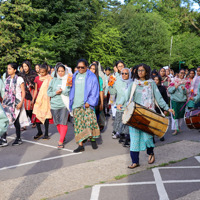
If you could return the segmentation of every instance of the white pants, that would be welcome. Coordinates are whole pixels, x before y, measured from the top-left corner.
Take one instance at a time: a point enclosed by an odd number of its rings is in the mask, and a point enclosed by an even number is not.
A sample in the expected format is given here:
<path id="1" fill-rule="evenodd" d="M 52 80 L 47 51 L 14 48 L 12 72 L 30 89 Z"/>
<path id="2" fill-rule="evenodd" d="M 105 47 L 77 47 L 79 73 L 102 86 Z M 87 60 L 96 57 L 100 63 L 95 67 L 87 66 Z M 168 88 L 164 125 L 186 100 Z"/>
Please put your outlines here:
<path id="1" fill-rule="evenodd" d="M 116 104 L 112 104 L 111 107 L 112 112 L 112 116 L 115 117 L 116 113 Z"/>
<path id="2" fill-rule="evenodd" d="M 177 119 L 173 119 L 175 118 L 171 117 L 172 121 L 171 128 L 173 130 L 179 130 L 183 122 L 183 118 Z"/>

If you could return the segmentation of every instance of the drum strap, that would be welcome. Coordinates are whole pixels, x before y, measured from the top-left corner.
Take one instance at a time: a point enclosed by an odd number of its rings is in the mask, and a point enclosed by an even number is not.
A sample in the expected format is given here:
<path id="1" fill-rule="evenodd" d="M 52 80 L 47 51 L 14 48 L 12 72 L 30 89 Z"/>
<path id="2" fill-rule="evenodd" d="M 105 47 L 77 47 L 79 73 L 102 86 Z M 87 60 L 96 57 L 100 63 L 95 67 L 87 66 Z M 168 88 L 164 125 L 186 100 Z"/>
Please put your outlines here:
<path id="1" fill-rule="evenodd" d="M 129 100 L 128 104 L 129 103 L 130 103 L 132 99 L 135 92 L 136 88 L 137 85 L 134 83 L 133 82 L 131 93 Z M 161 115 L 165 117 L 165 116 L 157 102 L 155 98 L 155 95 L 154 97 L 155 105 L 159 108 Z"/>
<path id="2" fill-rule="evenodd" d="M 129 103 L 130 103 L 132 99 L 135 92 L 136 88 L 137 85 L 134 83 L 133 82 L 131 93 L 129 100 L 128 104 Z"/>

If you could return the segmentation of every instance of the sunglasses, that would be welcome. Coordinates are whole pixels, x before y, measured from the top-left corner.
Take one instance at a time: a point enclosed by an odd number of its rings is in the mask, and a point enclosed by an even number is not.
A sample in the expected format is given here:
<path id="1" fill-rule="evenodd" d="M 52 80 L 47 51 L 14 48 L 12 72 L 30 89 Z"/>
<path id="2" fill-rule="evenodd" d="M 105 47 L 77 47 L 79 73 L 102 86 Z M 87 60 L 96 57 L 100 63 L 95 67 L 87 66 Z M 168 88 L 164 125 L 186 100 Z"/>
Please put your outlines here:
<path id="1" fill-rule="evenodd" d="M 77 67 L 77 69 L 84 69 L 86 67 Z"/>
<path id="2" fill-rule="evenodd" d="M 130 73 L 122 73 L 122 75 L 128 75 Z"/>

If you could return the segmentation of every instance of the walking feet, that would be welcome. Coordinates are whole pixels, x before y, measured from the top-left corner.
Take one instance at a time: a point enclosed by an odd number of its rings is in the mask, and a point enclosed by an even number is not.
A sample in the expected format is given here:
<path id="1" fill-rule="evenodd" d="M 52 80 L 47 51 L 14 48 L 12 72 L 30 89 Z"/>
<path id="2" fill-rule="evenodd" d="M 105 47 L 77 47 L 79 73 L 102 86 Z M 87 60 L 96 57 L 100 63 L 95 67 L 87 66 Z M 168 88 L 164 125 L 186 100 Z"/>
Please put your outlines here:
<path id="1" fill-rule="evenodd" d="M 148 164 L 153 164 L 155 161 L 155 156 L 156 155 L 152 154 L 150 156 L 149 154 Z"/>
<path id="2" fill-rule="evenodd" d="M 15 146 L 23 144 L 22 143 L 22 142 L 21 138 L 16 138 L 14 142 L 13 141 L 12 146 Z"/>
<path id="3" fill-rule="evenodd" d="M 78 148 L 73 151 L 74 153 L 78 153 L 81 152 L 85 150 L 84 147 L 85 146 L 80 146 L 79 144 Z"/>
<path id="4" fill-rule="evenodd" d="M 129 166 L 128 167 L 129 169 L 133 169 L 140 166 L 139 163 L 134 163 Z"/>
<path id="5" fill-rule="evenodd" d="M 173 136 L 177 135 L 178 131 L 176 129 L 172 134 Z"/>
<path id="6" fill-rule="evenodd" d="M 91 144 L 93 149 L 97 149 L 98 148 L 97 144 L 95 140 L 91 139 Z"/>
<path id="7" fill-rule="evenodd" d="M 37 140 L 43 136 L 43 133 L 37 133 L 34 137 L 35 140 Z"/>
<path id="8" fill-rule="evenodd" d="M 58 148 L 57 146 L 58 150 L 65 148 L 64 147 L 63 142 L 62 144 L 58 144 Z"/>

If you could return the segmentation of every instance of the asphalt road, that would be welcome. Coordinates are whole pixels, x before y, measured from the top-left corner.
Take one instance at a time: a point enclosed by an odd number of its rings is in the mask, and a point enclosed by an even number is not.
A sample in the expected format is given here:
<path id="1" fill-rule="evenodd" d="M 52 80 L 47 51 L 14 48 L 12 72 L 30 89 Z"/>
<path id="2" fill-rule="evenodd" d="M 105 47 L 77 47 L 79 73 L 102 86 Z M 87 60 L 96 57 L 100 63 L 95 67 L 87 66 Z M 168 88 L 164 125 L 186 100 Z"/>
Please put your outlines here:
<path id="1" fill-rule="evenodd" d="M 112 139 L 111 135 L 112 131 L 112 125 L 113 121 L 109 117 L 107 127 L 98 140 L 98 150 L 93 150 L 89 141 L 85 145 L 85 152 L 79 154 L 75 154 L 72 152 L 77 146 L 74 139 L 73 126 L 70 122 L 66 140 L 65 148 L 62 150 L 57 150 L 57 144 L 59 137 L 55 125 L 50 125 L 50 140 L 42 140 L 34 141 L 33 137 L 37 132 L 37 130 L 30 127 L 22 133 L 23 144 L 19 146 L 11 146 L 13 140 L 15 136 L 14 129 L 9 129 L 8 138 L 9 146 L 0 149 L 0 181 L 6 181 L 13 180 L 21 177 L 40 174 L 54 171 L 58 171 L 64 168 L 84 163 L 96 161 L 106 158 L 111 158 L 117 155 L 129 154 L 129 149 L 123 147 L 116 139 Z M 153 170 L 146 170 L 139 173 L 114 182 L 107 180 L 105 184 L 122 184 L 122 186 L 112 186 L 102 185 L 100 188 L 99 194 L 97 199 L 116 199 L 114 200 L 123 199 L 154 199 L 159 199 L 159 193 L 155 179 Z M 200 182 L 172 183 L 163 183 L 166 191 L 164 192 L 170 200 L 179 198 L 189 194 L 192 192 L 200 190 Z M 200 180 L 200 168 L 188 168 L 184 169 L 158 169 L 163 181 L 170 180 L 191 180 L 195 179 Z M 175 136 L 171 136 L 170 128 L 165 136 L 165 141 L 161 142 L 158 138 L 155 138 L 156 146 L 160 146 L 184 140 L 200 142 L 200 134 L 198 130 L 190 130 L 183 124 L 182 132 Z M 59 200 L 66 199 L 92 199 L 92 191 L 96 188 L 87 186 L 90 188 L 88 188 L 77 190 L 68 194 L 62 194 L 58 197 L 53 197 L 49 199 Z M 171 166 L 200 166 L 200 163 L 193 157 L 176 164 L 170 165 Z M 20 197 L 20 193 L 19 191 L 17 198 L 15 198 L 15 194 L 12 194 L 10 200 L 12 199 L 29 199 L 29 197 Z M 136 183 L 138 182 L 143 182 L 138 185 L 123 185 L 128 183 Z M 115 169 L 115 162 L 111 168 Z"/>

